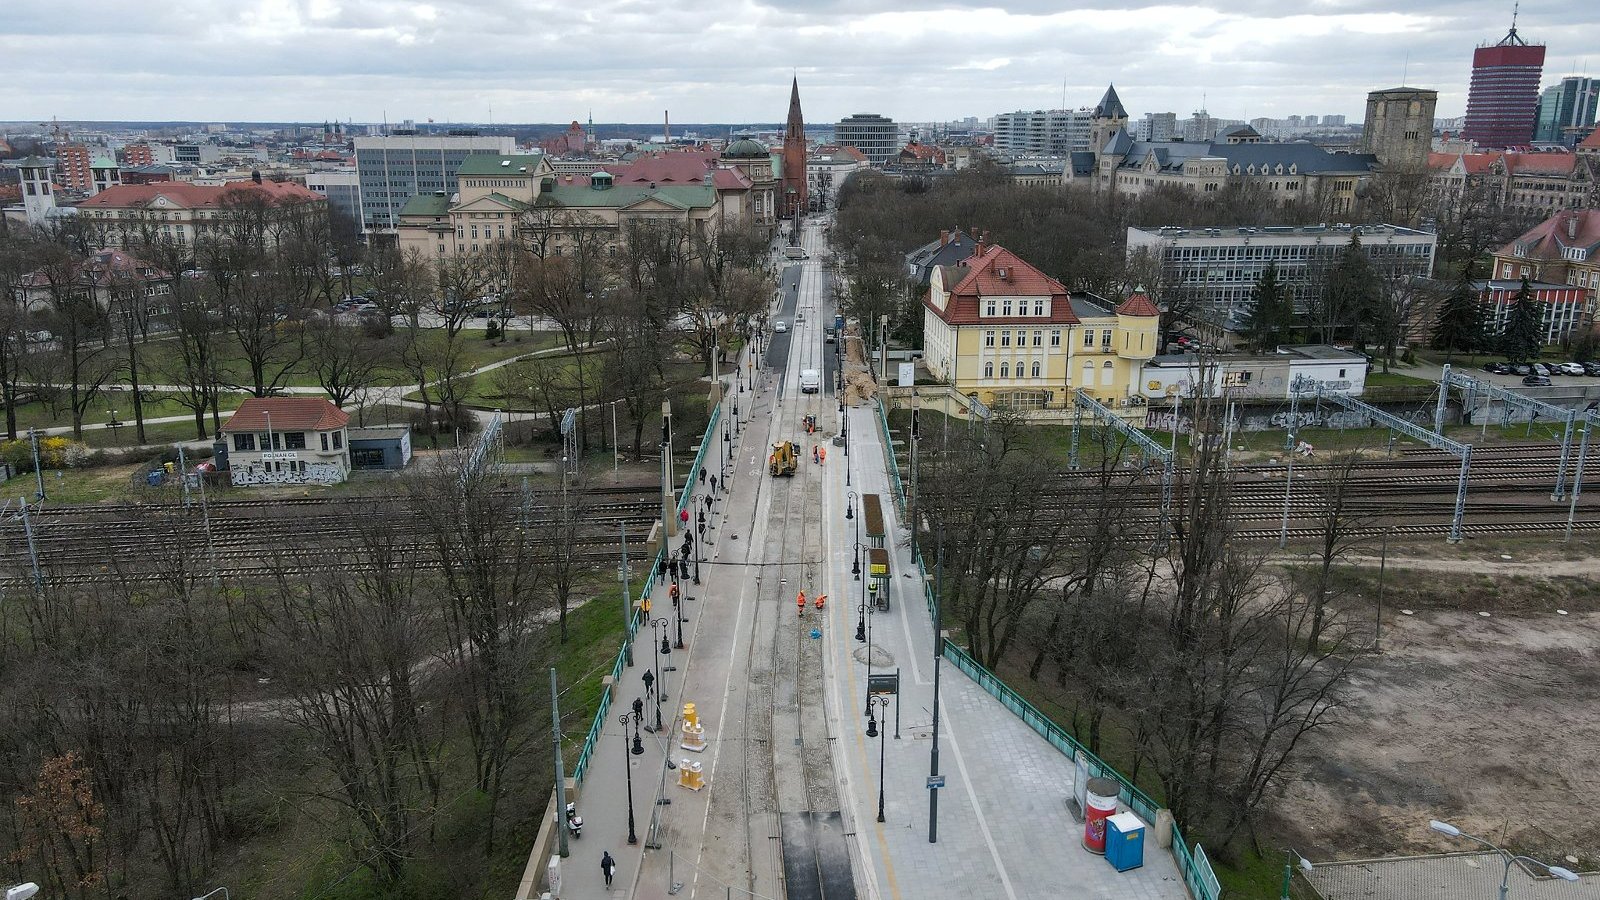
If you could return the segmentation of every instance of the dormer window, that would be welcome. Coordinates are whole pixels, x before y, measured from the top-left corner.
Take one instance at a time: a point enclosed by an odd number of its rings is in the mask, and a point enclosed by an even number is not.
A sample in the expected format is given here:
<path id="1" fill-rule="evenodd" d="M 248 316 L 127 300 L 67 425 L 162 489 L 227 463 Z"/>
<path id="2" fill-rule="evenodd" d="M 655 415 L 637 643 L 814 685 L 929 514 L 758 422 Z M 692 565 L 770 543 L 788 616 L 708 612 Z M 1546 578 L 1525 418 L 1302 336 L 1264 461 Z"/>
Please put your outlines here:
<path id="1" fill-rule="evenodd" d="M 1003 301 L 1002 310 L 1003 310 L 1002 314 L 1008 317 L 1012 315 L 1012 302 L 1010 299 Z"/>
<path id="2" fill-rule="evenodd" d="M 992 299 L 985 300 L 985 310 L 984 315 L 992 317 L 996 315 L 997 307 L 997 301 Z"/>
<path id="3" fill-rule="evenodd" d="M 1581 262 L 1586 261 L 1588 253 L 1586 249 L 1581 247 L 1569 247 L 1564 249 L 1564 258 L 1571 261 Z"/>
<path id="4" fill-rule="evenodd" d="M 1527 256 L 1527 244 L 1520 242 L 1513 245 L 1513 255 L 1520 258 Z"/>

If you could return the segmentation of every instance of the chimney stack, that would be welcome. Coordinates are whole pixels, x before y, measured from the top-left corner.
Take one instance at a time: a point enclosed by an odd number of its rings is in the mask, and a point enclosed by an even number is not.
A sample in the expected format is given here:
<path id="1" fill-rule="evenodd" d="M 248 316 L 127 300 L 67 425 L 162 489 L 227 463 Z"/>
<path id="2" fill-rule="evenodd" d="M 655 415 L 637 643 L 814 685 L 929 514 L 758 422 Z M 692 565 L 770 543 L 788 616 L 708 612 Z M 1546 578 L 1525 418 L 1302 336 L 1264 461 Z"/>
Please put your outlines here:
<path id="1" fill-rule="evenodd" d="M 940 235 L 940 247 L 946 246 L 949 242 L 950 234 L 949 230 L 941 230 Z"/>
<path id="2" fill-rule="evenodd" d="M 1567 228 L 1567 236 L 1569 241 L 1575 240 L 1577 236 L 1578 225 L 1577 216 L 1572 212 L 1568 212 L 1566 224 Z"/>

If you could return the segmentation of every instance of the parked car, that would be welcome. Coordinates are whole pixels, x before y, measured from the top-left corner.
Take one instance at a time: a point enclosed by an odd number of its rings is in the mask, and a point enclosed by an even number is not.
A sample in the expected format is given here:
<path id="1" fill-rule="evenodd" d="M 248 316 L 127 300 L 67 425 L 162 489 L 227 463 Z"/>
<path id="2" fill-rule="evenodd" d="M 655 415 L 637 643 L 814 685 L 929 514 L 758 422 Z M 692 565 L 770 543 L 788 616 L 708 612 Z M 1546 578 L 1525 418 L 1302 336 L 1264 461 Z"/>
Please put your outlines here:
<path id="1" fill-rule="evenodd" d="M 1510 367 L 1514 375 L 1525 376 L 1533 374 L 1532 367 L 1526 364 L 1515 364 Z"/>
<path id="2" fill-rule="evenodd" d="M 1586 375 L 1590 377 L 1600 377 L 1600 362 L 1587 362 L 1582 364 Z"/>
<path id="3" fill-rule="evenodd" d="M 1548 377 L 1540 375 L 1527 375 L 1522 380 L 1523 385 L 1528 386 L 1550 386 L 1552 383 Z"/>
<path id="4" fill-rule="evenodd" d="M 786 333 L 788 330 L 788 322 L 780 320 L 775 323 L 774 328 L 775 333 Z"/>
<path id="5" fill-rule="evenodd" d="M 1549 368 L 1542 363 L 1533 363 L 1531 366 L 1531 374 L 1548 377 L 1552 374 Z"/>
<path id="6" fill-rule="evenodd" d="M 1577 362 L 1566 362 L 1559 365 L 1563 373 L 1570 376 L 1582 376 L 1586 373 L 1583 365 Z"/>
<path id="7" fill-rule="evenodd" d="M 1511 366 L 1505 363 L 1496 362 L 1492 362 L 1484 366 L 1486 372 L 1493 374 L 1507 375 L 1513 374 L 1513 370 Z"/>

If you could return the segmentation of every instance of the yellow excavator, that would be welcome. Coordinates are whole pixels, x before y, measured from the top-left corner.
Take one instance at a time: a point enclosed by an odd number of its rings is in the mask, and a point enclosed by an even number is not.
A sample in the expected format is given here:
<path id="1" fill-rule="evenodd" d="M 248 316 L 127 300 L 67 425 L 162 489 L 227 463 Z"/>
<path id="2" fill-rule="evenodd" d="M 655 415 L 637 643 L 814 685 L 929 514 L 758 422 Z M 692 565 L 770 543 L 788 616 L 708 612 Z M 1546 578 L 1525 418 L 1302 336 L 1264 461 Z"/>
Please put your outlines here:
<path id="1" fill-rule="evenodd" d="M 769 474 L 773 476 L 793 476 L 797 473 L 798 461 L 798 447 L 793 441 L 781 441 L 773 444 L 773 451 L 769 458 Z"/>

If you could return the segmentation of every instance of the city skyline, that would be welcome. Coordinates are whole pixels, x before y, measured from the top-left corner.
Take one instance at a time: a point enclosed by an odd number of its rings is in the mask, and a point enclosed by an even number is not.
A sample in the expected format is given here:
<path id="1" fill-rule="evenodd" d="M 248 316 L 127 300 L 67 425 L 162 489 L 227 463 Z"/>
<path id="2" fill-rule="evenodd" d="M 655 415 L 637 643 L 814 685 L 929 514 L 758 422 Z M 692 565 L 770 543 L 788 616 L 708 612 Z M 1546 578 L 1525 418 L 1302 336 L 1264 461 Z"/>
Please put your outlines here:
<path id="1" fill-rule="evenodd" d="M 870 110 L 900 121 L 938 121 L 1015 110 L 1089 105 L 1114 81 L 1132 113 L 1198 110 L 1239 119 L 1334 113 L 1358 122 L 1367 90 L 1401 85 L 1438 89 L 1441 118 L 1464 113 L 1473 48 L 1504 35 L 1512 10 L 1501 2 L 1383 4 L 1364 0 L 1322 0 L 1314 13 L 1284 15 L 1273 4 L 1169 4 L 1100 0 L 1091 8 L 1055 11 L 1033 0 L 996 8 L 879 0 L 864 7 L 826 0 L 781 7 L 764 2 L 669 11 L 609 0 L 573 18 L 542 2 L 339 3 L 335 0 L 252 0 L 222 21 L 210 7 L 186 0 L 130 17 L 105 17 L 92 0 L 18 0 L 0 34 L 0 50 L 12 61 L 11 106 L 0 118 L 25 120 L 288 120 L 559 122 L 588 115 L 609 122 L 657 122 L 666 110 L 683 122 L 772 122 L 785 107 L 790 77 L 797 74 L 810 121 L 822 123 Z M 1551 1 L 1522 5 L 1518 30 L 1549 45 L 1546 81 L 1585 71 L 1580 49 L 1600 43 L 1600 14 Z M 557 30 L 536 26 L 546 16 L 560 16 Z"/>

